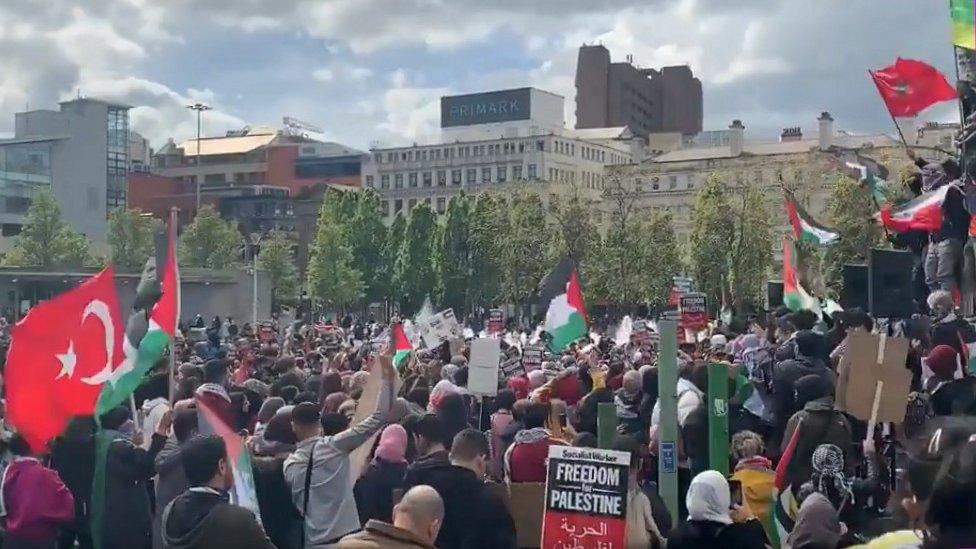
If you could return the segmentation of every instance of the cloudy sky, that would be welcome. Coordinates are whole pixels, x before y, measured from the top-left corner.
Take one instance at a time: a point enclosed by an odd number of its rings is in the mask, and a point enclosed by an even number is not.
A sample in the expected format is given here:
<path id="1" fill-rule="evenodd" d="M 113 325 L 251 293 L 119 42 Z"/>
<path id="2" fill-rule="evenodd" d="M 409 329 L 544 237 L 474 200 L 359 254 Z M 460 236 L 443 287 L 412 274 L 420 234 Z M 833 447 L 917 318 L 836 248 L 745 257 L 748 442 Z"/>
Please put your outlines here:
<path id="1" fill-rule="evenodd" d="M 2 0 L 0 12 L 0 134 L 12 132 L 13 113 L 26 108 L 49 108 L 79 93 L 133 104 L 132 125 L 158 146 L 168 137 L 187 138 L 195 132 L 195 120 L 183 105 L 200 100 L 216 107 L 205 115 L 205 134 L 251 124 L 278 125 L 285 114 L 324 127 L 326 138 L 362 148 L 429 140 L 436 136 L 441 94 L 531 85 L 565 95 L 567 124 L 573 124 L 575 52 L 582 43 L 604 43 L 616 61 L 631 53 L 641 66 L 688 64 L 703 82 L 706 129 L 724 129 L 733 118 L 743 119 L 749 136 L 770 136 L 786 125 L 813 129 L 819 111 L 830 110 L 838 127 L 855 131 L 893 130 L 865 70 L 890 64 L 897 56 L 926 60 L 952 75 L 952 57 L 946 1 L 934 0 L 420 0 Z M 951 109 L 930 113 L 935 118 L 951 116 Z"/>

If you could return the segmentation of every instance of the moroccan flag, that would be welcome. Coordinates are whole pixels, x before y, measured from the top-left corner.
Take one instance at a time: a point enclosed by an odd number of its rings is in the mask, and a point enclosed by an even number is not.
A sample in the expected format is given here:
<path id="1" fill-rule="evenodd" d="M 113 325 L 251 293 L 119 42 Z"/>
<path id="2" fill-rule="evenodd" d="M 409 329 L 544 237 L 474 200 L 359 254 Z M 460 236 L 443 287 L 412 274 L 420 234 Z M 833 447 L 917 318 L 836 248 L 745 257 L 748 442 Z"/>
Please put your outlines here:
<path id="1" fill-rule="evenodd" d="M 921 61 L 897 58 L 895 64 L 881 69 L 869 71 L 892 117 L 906 117 L 913 116 L 935 103 L 957 99 L 956 90 L 950 85 L 945 76 L 933 67 Z"/>
<path id="2" fill-rule="evenodd" d="M 575 341 L 588 335 L 585 307 L 575 267 L 570 271 L 568 280 L 564 286 L 564 291 L 554 296 L 550 301 L 545 322 L 545 329 L 551 338 L 549 345 L 553 352 L 559 352 Z"/>
<path id="3" fill-rule="evenodd" d="M 773 547 L 780 547 L 794 527 L 798 509 L 798 505 L 791 486 L 786 483 L 786 475 L 797 446 L 803 421 L 801 419 L 796 426 L 776 468 L 774 480 L 774 498 L 772 512 L 774 527 L 771 533 Z"/>
<path id="4" fill-rule="evenodd" d="M 234 480 L 234 485 L 230 491 L 231 503 L 248 509 L 260 520 L 260 513 L 257 501 L 254 477 L 250 456 L 242 437 L 229 426 L 220 419 L 220 415 L 208 405 L 204 399 L 197 399 L 199 429 L 201 433 L 213 433 L 221 437 L 225 445 Z"/>
<path id="5" fill-rule="evenodd" d="M 99 380 L 101 372 L 110 372 L 123 359 L 121 335 L 123 331 L 113 279 L 113 269 L 109 267 L 80 285 L 32 308 L 26 316 L 10 330 L 12 338 L 6 362 L 7 419 L 38 453 L 42 451 L 49 440 L 60 433 L 72 416 L 93 414 L 104 381 Z"/>
<path id="6" fill-rule="evenodd" d="M 795 238 L 799 241 L 805 241 L 814 243 L 820 245 L 827 245 L 835 243 L 839 237 L 837 233 L 816 222 L 800 205 L 792 194 L 787 191 L 785 199 L 787 211 L 793 230 Z"/>
<path id="7" fill-rule="evenodd" d="M 175 334 L 179 317 L 180 301 L 179 275 L 176 254 L 176 225 L 175 216 L 170 221 L 168 229 L 166 263 L 157 273 L 160 278 L 161 296 L 151 309 L 147 328 L 144 334 L 136 335 L 127 330 L 123 346 L 125 358 L 116 370 L 105 373 L 104 380 L 110 382 L 105 384 L 98 401 L 96 414 L 101 415 L 124 402 L 142 382 L 145 376 L 164 354 Z"/>
<path id="8" fill-rule="evenodd" d="M 935 231 L 941 227 L 942 219 L 942 204 L 951 185 L 944 185 L 935 190 L 924 194 L 899 206 L 893 208 L 889 207 L 882 208 L 880 214 L 880 220 L 885 227 L 897 232 L 904 232 L 911 230 Z"/>
<path id="9" fill-rule="evenodd" d="M 954 45 L 972 50 L 976 50 L 976 16 L 974 6 L 976 6 L 976 1 L 972 0 L 950 0 L 950 15 L 952 23 L 952 36 Z"/>
<path id="10" fill-rule="evenodd" d="M 808 310 L 820 314 L 820 305 L 817 299 L 809 295 L 799 282 L 798 270 L 796 263 L 796 251 L 792 241 L 788 236 L 784 236 L 783 241 L 783 302 L 791 311 Z"/>
<path id="11" fill-rule="evenodd" d="M 393 326 L 393 333 L 395 352 L 393 359 L 394 367 L 399 368 L 400 364 L 407 358 L 412 350 L 412 346 L 405 333 L 402 323 L 397 322 Z"/>

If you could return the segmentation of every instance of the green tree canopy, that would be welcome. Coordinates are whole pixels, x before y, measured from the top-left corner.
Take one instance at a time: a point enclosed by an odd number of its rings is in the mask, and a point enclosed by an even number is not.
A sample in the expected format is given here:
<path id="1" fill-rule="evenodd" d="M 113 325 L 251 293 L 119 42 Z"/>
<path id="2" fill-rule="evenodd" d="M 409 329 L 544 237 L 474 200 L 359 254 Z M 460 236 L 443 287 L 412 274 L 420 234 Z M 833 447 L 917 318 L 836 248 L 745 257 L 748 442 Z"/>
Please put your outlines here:
<path id="1" fill-rule="evenodd" d="M 500 263 L 502 296 L 507 302 L 520 306 L 525 305 L 530 297 L 535 294 L 538 284 L 551 266 L 546 261 L 552 238 L 546 222 L 546 213 L 538 194 L 524 191 L 514 195 L 509 202 L 507 210 L 508 215 L 507 230 L 499 234 L 500 253 L 497 259 Z"/>
<path id="2" fill-rule="evenodd" d="M 392 257 L 383 254 L 387 236 L 387 229 L 383 224 L 379 212 L 379 199 L 376 193 L 370 190 L 363 193 L 348 193 L 344 200 L 351 200 L 355 208 L 347 224 L 349 237 L 355 263 L 363 275 L 365 297 L 368 302 L 380 301 L 387 297 Z"/>
<path id="3" fill-rule="evenodd" d="M 470 216 L 470 249 L 471 275 L 469 286 L 471 303 L 487 307 L 497 305 L 496 300 L 500 293 L 500 267 L 498 259 L 504 243 L 504 235 L 507 230 L 507 201 L 488 193 L 483 193 L 474 198 Z"/>
<path id="4" fill-rule="evenodd" d="M 278 303 L 285 304 L 294 304 L 298 297 L 298 272 L 293 252 L 294 244 L 287 233 L 277 230 L 271 230 L 260 242 L 260 251 L 257 259 L 259 268 L 265 271 L 271 280 L 273 300 Z"/>
<path id="5" fill-rule="evenodd" d="M 131 269 L 141 269 L 145 264 L 147 259 L 154 255 L 154 221 L 152 217 L 137 210 L 121 208 L 116 208 L 109 213 L 107 239 L 110 249 L 110 261 L 113 266 Z"/>
<path id="6" fill-rule="evenodd" d="M 395 260 L 393 275 L 393 282 L 399 294 L 399 306 L 401 314 L 411 315 L 418 310 L 426 297 L 433 296 L 437 284 L 436 273 L 432 259 L 434 255 L 434 240 L 438 227 L 434 214 L 426 202 L 418 202 L 410 212 L 406 223 L 404 235 Z"/>
<path id="7" fill-rule="evenodd" d="M 838 174 L 834 179 L 827 205 L 830 222 L 839 235 L 838 242 L 825 249 L 823 253 L 823 263 L 826 285 L 838 295 L 842 282 L 842 268 L 845 263 L 865 263 L 871 248 L 885 245 L 883 230 L 870 215 L 877 209 L 867 189 L 850 178 Z"/>
<path id="8" fill-rule="evenodd" d="M 341 208 L 339 193 L 327 193 L 319 212 L 316 234 L 310 250 L 308 273 L 309 290 L 312 297 L 326 307 L 335 310 L 345 310 L 363 297 L 365 286 L 362 273 L 357 267 L 347 232 L 336 213 Z"/>
<path id="9" fill-rule="evenodd" d="M 451 307 L 458 315 L 470 310 L 470 296 L 472 268 L 472 245 L 471 214 L 472 200 L 462 192 L 450 200 L 434 243 L 434 263 L 437 274 L 436 302 L 444 307 Z"/>
<path id="10" fill-rule="evenodd" d="M 210 205 L 206 205 L 201 208 L 196 217 L 184 230 L 181 243 L 179 249 L 181 265 L 187 267 L 222 269 L 230 268 L 238 263 L 241 248 L 243 244 L 243 238 L 232 222 L 223 220 Z"/>
<path id="11" fill-rule="evenodd" d="M 16 237 L 12 248 L 6 255 L 3 262 L 5 266 L 36 266 L 47 267 L 51 266 L 78 267 L 92 262 L 88 239 L 83 235 L 73 230 L 62 220 L 60 209 L 55 199 L 49 193 L 40 193 L 34 197 L 28 210 L 22 232 Z"/>

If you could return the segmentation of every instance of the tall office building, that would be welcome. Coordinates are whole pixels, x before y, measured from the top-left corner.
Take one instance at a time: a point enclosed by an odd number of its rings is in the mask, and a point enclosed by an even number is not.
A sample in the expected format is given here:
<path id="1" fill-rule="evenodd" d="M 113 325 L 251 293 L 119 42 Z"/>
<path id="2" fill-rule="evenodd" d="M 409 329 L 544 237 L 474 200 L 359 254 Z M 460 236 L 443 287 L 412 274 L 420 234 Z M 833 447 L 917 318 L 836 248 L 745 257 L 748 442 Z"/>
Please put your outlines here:
<path id="1" fill-rule="evenodd" d="M 35 110 L 15 114 L 15 133 L 13 138 L 0 140 L 0 249 L 8 246 L 10 237 L 19 234 L 32 199 L 39 192 L 50 192 L 59 204 L 63 219 L 75 229 L 98 243 L 104 243 L 108 210 L 126 205 L 126 174 L 128 170 L 129 106 L 87 98 L 79 98 L 60 103 L 60 110 Z"/>
<path id="2" fill-rule="evenodd" d="M 609 51 L 602 45 L 584 46 L 579 49 L 576 77 L 576 129 L 627 126 L 636 135 L 644 137 L 651 133 L 676 132 L 687 135 L 696 134 L 702 130 L 703 104 L 701 83 L 687 66 L 671 66 L 658 69 L 639 68 L 630 62 L 611 62 Z"/>

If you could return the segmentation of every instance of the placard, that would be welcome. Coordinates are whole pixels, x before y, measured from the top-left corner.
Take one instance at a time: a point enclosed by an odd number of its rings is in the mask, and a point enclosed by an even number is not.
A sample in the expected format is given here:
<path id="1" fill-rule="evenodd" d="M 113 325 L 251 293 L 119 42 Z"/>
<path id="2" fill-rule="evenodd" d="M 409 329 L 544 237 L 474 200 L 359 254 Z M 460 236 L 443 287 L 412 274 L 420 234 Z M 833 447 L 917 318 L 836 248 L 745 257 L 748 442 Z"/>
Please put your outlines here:
<path id="1" fill-rule="evenodd" d="M 525 372 L 521 362 L 518 358 L 510 358 L 502 362 L 502 363 L 499 367 L 500 376 L 503 380 Z"/>
<path id="2" fill-rule="evenodd" d="M 428 348 L 434 348 L 446 341 L 453 339 L 463 339 L 463 332 L 454 314 L 452 309 L 447 309 L 431 316 L 423 321 L 418 323 L 423 335 L 424 342 Z"/>
<path id="3" fill-rule="evenodd" d="M 541 367 L 543 360 L 543 347 L 536 345 L 528 345 L 523 349 L 522 356 L 522 365 L 526 373 L 539 369 Z"/>
<path id="4" fill-rule="evenodd" d="M 876 421 L 881 422 L 893 422 L 899 424 L 903 422 L 911 383 L 911 373 L 905 366 L 910 341 L 904 338 L 884 337 L 867 333 L 855 333 L 847 337 L 847 348 L 838 367 L 839 374 L 834 404 L 838 410 L 844 411 L 863 421 L 870 421 L 876 393 L 880 398 L 878 404 Z M 882 382 L 880 393 L 877 385 Z"/>
<path id="5" fill-rule="evenodd" d="M 708 325 L 709 319 L 707 308 L 707 299 L 704 293 L 686 293 L 680 297 L 681 326 L 686 329 L 702 329 Z"/>
<path id="6" fill-rule="evenodd" d="M 504 312 L 500 309 L 491 309 L 488 313 L 488 326 L 487 330 L 489 334 L 496 334 L 502 332 L 504 325 Z"/>
<path id="7" fill-rule="evenodd" d="M 560 446 L 550 446 L 549 451 L 541 548 L 546 549 L 577 548 L 582 549 L 623 548 L 625 540 L 628 481 L 630 453 L 618 451 Z"/>
<path id="8" fill-rule="evenodd" d="M 479 338 L 471 341 L 471 349 L 469 365 L 469 372 L 467 389 L 471 394 L 483 396 L 496 396 L 498 387 L 498 374 L 500 358 L 500 340 L 496 338 Z"/>

